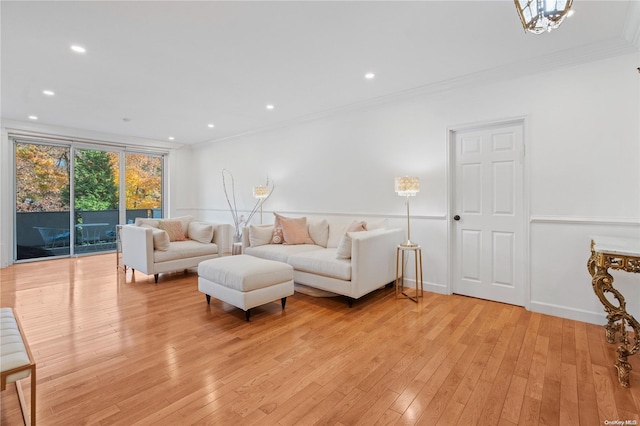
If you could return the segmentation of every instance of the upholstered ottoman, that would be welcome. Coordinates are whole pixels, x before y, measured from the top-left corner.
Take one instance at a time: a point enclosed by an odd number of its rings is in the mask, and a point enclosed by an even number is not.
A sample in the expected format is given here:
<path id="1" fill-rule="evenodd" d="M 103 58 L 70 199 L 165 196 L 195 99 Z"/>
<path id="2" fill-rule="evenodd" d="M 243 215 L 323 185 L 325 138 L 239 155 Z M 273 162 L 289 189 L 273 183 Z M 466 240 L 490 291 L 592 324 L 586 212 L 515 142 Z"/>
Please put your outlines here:
<path id="1" fill-rule="evenodd" d="M 280 299 L 283 310 L 286 303 L 286 297 L 294 294 L 293 267 L 285 263 L 263 259 L 247 255 L 237 255 L 212 259 L 201 262 L 198 267 L 198 289 L 206 295 L 207 304 L 211 296 L 244 310 L 247 322 L 249 321 L 251 308 Z"/>

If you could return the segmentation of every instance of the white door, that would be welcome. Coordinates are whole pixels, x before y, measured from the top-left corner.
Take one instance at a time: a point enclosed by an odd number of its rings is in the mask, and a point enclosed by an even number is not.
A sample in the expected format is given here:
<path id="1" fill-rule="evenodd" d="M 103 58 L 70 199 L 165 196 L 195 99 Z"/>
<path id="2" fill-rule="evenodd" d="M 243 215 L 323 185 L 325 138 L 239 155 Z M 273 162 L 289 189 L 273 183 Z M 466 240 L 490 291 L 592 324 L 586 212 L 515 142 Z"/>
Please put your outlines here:
<path id="1" fill-rule="evenodd" d="M 518 123 L 455 133 L 455 190 L 452 215 L 454 220 L 452 226 L 454 239 L 453 280 L 453 293 L 524 306 L 524 289 L 523 276 L 523 127 Z"/>

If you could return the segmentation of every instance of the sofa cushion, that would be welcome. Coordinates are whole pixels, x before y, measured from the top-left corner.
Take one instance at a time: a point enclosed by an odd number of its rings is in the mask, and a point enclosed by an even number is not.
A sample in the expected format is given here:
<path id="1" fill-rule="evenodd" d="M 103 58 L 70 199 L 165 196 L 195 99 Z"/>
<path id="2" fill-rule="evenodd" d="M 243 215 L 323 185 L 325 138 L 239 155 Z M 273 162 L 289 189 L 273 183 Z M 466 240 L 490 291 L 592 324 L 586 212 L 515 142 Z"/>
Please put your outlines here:
<path id="1" fill-rule="evenodd" d="M 284 243 L 289 245 L 306 244 L 314 244 L 314 242 L 309 235 L 307 224 L 306 217 L 296 218 L 289 218 L 281 217 L 280 222 L 282 226 L 284 241 Z"/>
<path id="2" fill-rule="evenodd" d="M 158 228 L 159 224 L 159 220 L 157 219 L 150 219 L 138 217 L 136 217 L 134 222 L 136 226 L 142 226 L 146 225 L 153 228 Z"/>
<path id="3" fill-rule="evenodd" d="M 201 243 L 209 243 L 213 240 L 214 232 L 214 228 L 212 224 L 208 224 L 200 222 L 191 221 L 188 226 L 188 234 L 190 239 L 197 241 Z"/>
<path id="4" fill-rule="evenodd" d="M 381 220 L 372 222 L 368 222 L 366 226 L 367 230 L 382 229 L 388 229 L 390 228 L 388 218 L 387 220 L 386 218 Z"/>
<path id="5" fill-rule="evenodd" d="M 315 244 L 323 247 L 327 247 L 327 243 L 329 235 L 329 224 L 327 220 L 323 219 L 323 220 L 308 221 L 308 226 L 309 234 L 311 238 Z"/>
<path id="6" fill-rule="evenodd" d="M 185 238 L 190 238 L 188 233 L 189 223 L 194 220 L 194 217 L 190 215 L 184 215 L 186 216 L 182 216 L 166 219 L 169 220 L 180 221 Z"/>
<path id="7" fill-rule="evenodd" d="M 181 222 L 176 220 L 160 220 L 159 223 L 159 229 L 166 231 L 169 236 L 170 242 L 177 241 L 182 241 L 187 240 L 183 230 Z"/>
<path id="8" fill-rule="evenodd" d="M 295 270 L 348 281 L 351 280 L 351 261 L 348 259 L 340 259 L 336 258 L 337 249 L 326 249 L 303 253 L 294 254 L 289 257 L 288 262 Z"/>
<path id="9" fill-rule="evenodd" d="M 186 240 L 184 241 L 179 241 L 171 242 L 169 249 L 166 251 L 154 251 L 153 255 L 154 261 L 156 263 L 182 259 L 218 254 L 218 247 L 215 243 L 205 244 L 192 240 Z"/>
<path id="10" fill-rule="evenodd" d="M 269 244 L 256 247 L 248 247 L 244 249 L 244 254 L 250 255 L 270 260 L 273 260 L 287 263 L 289 256 L 294 254 L 319 250 L 323 250 L 323 247 L 309 244 L 292 245 Z"/>
<path id="11" fill-rule="evenodd" d="M 274 225 L 249 225 L 249 243 L 251 247 L 255 247 L 263 245 L 270 243 L 273 236 Z"/>
<path id="12" fill-rule="evenodd" d="M 327 248 L 337 248 L 343 235 L 346 233 L 346 229 L 351 224 L 349 223 L 329 222 L 329 234 L 327 242 Z"/>
<path id="13" fill-rule="evenodd" d="M 154 250 L 167 251 L 170 246 L 170 240 L 169 236 L 167 232 L 163 230 L 155 228 L 150 228 L 152 229 L 153 237 Z M 148 227 L 148 225 L 143 225 L 144 227 Z"/>
<path id="14" fill-rule="evenodd" d="M 284 242 L 283 232 L 282 227 L 280 220 L 282 216 L 274 212 L 274 225 L 272 237 L 270 244 L 283 244 Z"/>

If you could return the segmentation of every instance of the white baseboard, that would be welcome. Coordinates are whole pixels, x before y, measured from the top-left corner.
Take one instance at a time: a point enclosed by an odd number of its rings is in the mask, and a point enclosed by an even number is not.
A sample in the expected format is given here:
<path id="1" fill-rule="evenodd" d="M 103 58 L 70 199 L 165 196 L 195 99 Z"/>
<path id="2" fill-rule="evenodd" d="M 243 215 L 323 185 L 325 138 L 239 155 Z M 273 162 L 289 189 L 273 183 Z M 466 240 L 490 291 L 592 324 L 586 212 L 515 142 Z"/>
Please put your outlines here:
<path id="1" fill-rule="evenodd" d="M 554 316 L 593 324 L 600 325 L 606 324 L 606 317 L 604 310 L 601 312 L 595 312 L 589 311 L 541 302 L 531 301 L 530 304 L 530 310 L 533 312 L 541 313 Z"/>
<path id="2" fill-rule="evenodd" d="M 424 282 L 423 285 L 425 291 L 447 295 L 451 294 L 445 285 L 427 282 Z M 410 278 L 405 278 L 405 287 L 415 288 L 415 280 Z"/>

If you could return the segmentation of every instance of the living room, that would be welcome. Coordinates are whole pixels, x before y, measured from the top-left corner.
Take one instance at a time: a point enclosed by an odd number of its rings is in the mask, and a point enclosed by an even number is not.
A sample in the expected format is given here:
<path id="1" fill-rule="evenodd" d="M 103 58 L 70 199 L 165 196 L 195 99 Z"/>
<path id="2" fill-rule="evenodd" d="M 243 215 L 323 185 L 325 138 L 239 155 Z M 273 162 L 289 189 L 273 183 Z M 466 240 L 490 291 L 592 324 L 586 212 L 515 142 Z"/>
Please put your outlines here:
<path id="1" fill-rule="evenodd" d="M 440 75 L 423 61 L 421 69 L 400 54 L 371 63 L 378 56 L 372 47 L 366 64 L 354 64 L 346 57 L 327 56 L 355 68 L 349 84 L 360 85 L 339 104 L 327 102 L 304 114 L 293 113 L 312 101 L 311 89 L 300 84 L 291 89 L 282 81 L 241 80 L 255 96 L 255 110 L 241 110 L 233 103 L 226 115 L 222 106 L 211 133 L 185 141 L 177 133 L 175 141 L 127 133 L 124 111 L 117 111 L 119 125 L 71 126 L 72 120 L 48 121 L 41 113 L 39 123 L 7 113 L 5 70 L 17 66 L 5 59 L 5 44 L 12 44 L 5 22 L 13 16 L 2 2 L 3 87 L 1 234 L 0 257 L 3 271 L 12 267 L 14 252 L 13 149 L 10 137 L 13 133 L 44 134 L 157 148 L 169 151 L 166 217 L 189 215 L 204 220 L 230 224 L 231 218 L 222 189 L 221 170 L 233 171 L 237 196 L 243 210 L 254 204 L 251 188 L 269 177 L 277 186 L 264 206 L 264 221 L 273 222 L 273 211 L 288 216 L 374 220 L 388 218 L 393 226 L 406 229 L 406 203 L 392 190 L 395 176 L 410 175 L 420 177 L 420 192 L 411 199 L 411 238 L 423 247 L 425 290 L 438 298 L 458 293 L 455 281 L 456 249 L 456 135 L 493 127 L 514 125 L 522 129 L 523 141 L 518 153 L 520 206 L 517 283 L 521 291 L 517 304 L 528 312 L 599 325 L 606 323 L 603 307 L 594 294 L 586 264 L 592 235 L 640 239 L 640 75 L 639 2 L 575 2 L 576 15 L 548 34 L 534 35 L 523 32 L 512 2 L 488 2 L 489 10 L 504 13 L 500 18 L 513 19 L 512 32 L 495 35 L 505 43 L 495 50 L 475 45 L 476 56 L 464 49 L 462 61 L 456 48 L 470 42 L 452 36 L 448 52 L 436 58 L 444 64 L 469 64 L 454 75 Z M 329 92 L 344 79 L 322 59 L 331 52 L 325 44 L 305 59 L 330 69 L 326 76 L 295 77 L 302 83 L 318 85 L 320 90 Z M 626 298 L 628 312 L 640 314 L 640 288 L 633 274 L 615 272 L 615 285 Z M 341 29 L 332 17 L 352 18 L 361 7 L 378 7 L 373 17 L 396 10 L 390 2 L 374 6 L 361 2 L 338 14 L 332 11 L 304 17 L 311 23 L 314 16 Z M 256 64 L 273 54 L 278 61 L 289 61 L 288 68 L 305 70 L 298 61 L 266 48 L 264 56 L 255 58 Z M 396 22 L 385 31 L 406 31 L 408 41 L 419 27 Z M 225 133 L 225 118 L 230 122 L 252 121 L 234 134 Z M 385 94 L 370 88 L 392 75 L 396 81 Z M 205 59 L 190 66 L 177 67 L 188 80 L 194 67 L 206 65 Z M 434 78 L 408 88 L 400 83 L 404 78 L 416 83 L 420 74 Z M 304 34 L 303 28 L 296 28 L 305 43 L 327 35 Z M 493 26 L 489 15 L 468 34 Z M 177 19 L 195 18 L 177 6 Z M 248 59 L 238 54 L 236 67 L 246 66 Z M 369 42 L 360 39 L 354 45 L 366 50 Z M 122 22 L 136 21 L 140 9 Z M 290 52 L 303 48 L 291 40 Z M 13 266 L 37 268 L 41 262 Z M 364 72 L 375 72 L 375 79 L 365 79 Z M 458 28 L 457 17 L 444 19 Z M 591 30 L 601 24 L 604 28 L 595 36 Z M 17 16 L 26 17 L 30 11 L 20 10 Z M 272 111 L 265 108 L 266 102 L 274 102 Z M 32 91 L 36 88 L 26 87 L 11 90 Z M 209 114 L 201 114 L 204 128 Z M 295 81 L 293 72 L 282 77 Z M 456 2 L 461 10 L 470 3 Z M 115 67 L 128 65 L 129 57 Z M 66 42 L 69 35 L 55 34 Z M 611 16 L 619 20 L 612 22 L 602 16 Z M 293 93 L 278 96 L 282 89 Z M 155 118 L 159 125 L 164 115 Z"/>

